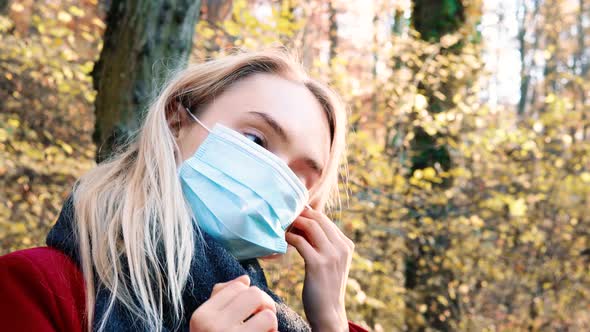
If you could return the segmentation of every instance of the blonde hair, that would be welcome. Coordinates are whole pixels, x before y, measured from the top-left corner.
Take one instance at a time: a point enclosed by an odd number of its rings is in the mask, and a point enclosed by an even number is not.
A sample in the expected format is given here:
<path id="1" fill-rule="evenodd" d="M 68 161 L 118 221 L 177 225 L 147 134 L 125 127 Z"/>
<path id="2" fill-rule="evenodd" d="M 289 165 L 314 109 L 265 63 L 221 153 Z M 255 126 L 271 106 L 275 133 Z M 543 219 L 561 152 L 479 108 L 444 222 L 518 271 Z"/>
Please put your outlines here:
<path id="1" fill-rule="evenodd" d="M 337 187 L 340 161 L 344 148 L 346 114 L 345 109 L 337 94 L 326 86 L 309 78 L 297 61 L 281 50 L 239 53 L 189 67 L 174 74 L 149 107 L 143 125 L 136 138 L 122 151 L 84 175 L 78 182 L 74 190 L 74 199 L 80 255 L 86 287 L 88 327 L 92 331 L 95 300 L 95 273 L 100 286 L 108 289 L 111 293 L 107 308 L 98 326 L 101 331 L 117 300 L 152 330 L 161 331 L 163 322 L 164 303 L 171 304 L 174 314 L 173 321 L 180 322 L 183 316 L 182 292 L 187 280 L 195 246 L 192 213 L 184 199 L 177 173 L 177 165 L 182 162 L 174 134 L 167 121 L 167 116 L 178 110 L 179 103 L 198 112 L 233 83 L 245 77 L 258 73 L 274 74 L 305 85 L 320 102 L 329 121 L 332 139 L 330 158 L 318 188 L 311 197 L 311 205 L 319 209 L 331 206 L 338 198 Z"/>

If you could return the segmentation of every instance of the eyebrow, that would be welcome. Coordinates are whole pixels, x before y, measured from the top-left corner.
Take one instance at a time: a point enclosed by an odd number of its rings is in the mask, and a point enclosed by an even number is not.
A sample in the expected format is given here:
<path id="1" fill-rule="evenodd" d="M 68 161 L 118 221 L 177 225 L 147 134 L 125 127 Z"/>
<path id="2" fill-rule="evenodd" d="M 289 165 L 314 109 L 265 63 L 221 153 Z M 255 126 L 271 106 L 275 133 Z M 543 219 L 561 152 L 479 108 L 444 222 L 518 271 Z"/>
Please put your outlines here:
<path id="1" fill-rule="evenodd" d="M 256 115 L 262 119 L 265 123 L 273 129 L 277 135 L 281 137 L 285 142 L 289 142 L 290 141 L 288 135 L 287 135 L 285 130 L 280 125 L 273 117 L 265 113 L 255 111 L 251 111 L 250 114 Z"/>
<path id="2" fill-rule="evenodd" d="M 277 135 L 281 137 L 285 142 L 289 143 L 290 141 L 289 137 L 286 132 L 283 128 L 273 117 L 266 113 L 254 111 L 247 112 L 257 116 L 263 120 L 267 125 L 273 129 Z M 303 160 L 308 166 L 321 175 L 323 172 L 323 168 L 321 164 L 317 161 L 311 158 L 306 157 Z"/>

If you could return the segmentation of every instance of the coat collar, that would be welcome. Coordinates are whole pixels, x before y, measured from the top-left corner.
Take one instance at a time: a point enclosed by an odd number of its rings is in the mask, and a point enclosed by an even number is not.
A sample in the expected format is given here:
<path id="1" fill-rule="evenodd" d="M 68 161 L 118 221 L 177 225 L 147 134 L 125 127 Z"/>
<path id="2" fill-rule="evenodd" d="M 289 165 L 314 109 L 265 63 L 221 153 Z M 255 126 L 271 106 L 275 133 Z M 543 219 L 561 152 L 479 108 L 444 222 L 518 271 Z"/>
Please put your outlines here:
<path id="1" fill-rule="evenodd" d="M 310 331 L 310 327 L 304 319 L 292 310 L 275 294 L 268 287 L 264 272 L 256 259 L 241 261 L 237 260 L 215 240 L 204 232 L 201 232 L 202 236 L 195 232 L 195 254 L 191 263 L 189 280 L 183 291 L 183 301 L 185 312 L 184 319 L 180 322 L 165 321 L 165 331 L 188 331 L 188 323 L 193 311 L 208 299 L 215 284 L 228 281 L 247 273 L 251 280 L 251 285 L 259 287 L 275 300 L 277 307 L 277 317 L 279 325 L 279 331 L 291 332 Z M 71 195 L 64 204 L 58 220 L 49 233 L 46 240 L 47 245 L 62 251 L 73 259 L 80 268 L 80 258 L 74 220 L 74 205 Z M 116 300 L 113 310 L 106 323 L 106 330 L 129 331 L 146 330 L 137 325 L 139 320 L 120 303 Z M 98 284 L 95 307 L 96 318 L 95 323 L 100 319 L 106 310 L 111 295 L 109 290 Z M 94 329 L 98 328 L 95 324 Z"/>

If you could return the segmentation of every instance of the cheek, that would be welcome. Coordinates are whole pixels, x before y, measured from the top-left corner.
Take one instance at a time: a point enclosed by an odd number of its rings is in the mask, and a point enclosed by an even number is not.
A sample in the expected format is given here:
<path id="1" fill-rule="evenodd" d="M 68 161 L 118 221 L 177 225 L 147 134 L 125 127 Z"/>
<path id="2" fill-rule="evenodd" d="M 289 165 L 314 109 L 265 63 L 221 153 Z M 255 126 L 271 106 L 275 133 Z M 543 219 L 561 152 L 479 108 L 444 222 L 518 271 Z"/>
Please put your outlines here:
<path id="1" fill-rule="evenodd" d="M 204 130 L 200 130 L 194 126 L 191 126 L 191 128 L 187 128 L 183 132 L 182 129 L 177 142 L 181 155 L 181 162 L 183 162 L 192 156 L 193 156 L 201 144 L 206 138 L 207 134 Z"/>
<path id="2" fill-rule="evenodd" d="M 320 182 L 321 178 L 317 173 L 312 173 L 308 179 L 309 185 L 310 196 L 313 192 L 317 190 L 321 184 Z"/>
<path id="3" fill-rule="evenodd" d="M 299 180 L 305 187 L 309 191 L 312 187 L 314 182 L 312 178 L 310 173 L 306 171 L 305 167 L 301 167 L 297 163 L 289 165 L 290 168 L 295 174 Z"/>
<path id="4" fill-rule="evenodd" d="M 301 182 L 306 187 L 309 192 L 315 187 L 316 187 L 320 179 L 320 177 L 317 172 L 314 171 L 301 160 L 296 160 L 289 163 L 289 167 Z"/>
<path id="5" fill-rule="evenodd" d="M 308 181 L 306 177 L 302 175 L 298 175 L 299 180 L 300 180 L 302 184 L 303 183 L 308 190 L 310 189 Z"/>

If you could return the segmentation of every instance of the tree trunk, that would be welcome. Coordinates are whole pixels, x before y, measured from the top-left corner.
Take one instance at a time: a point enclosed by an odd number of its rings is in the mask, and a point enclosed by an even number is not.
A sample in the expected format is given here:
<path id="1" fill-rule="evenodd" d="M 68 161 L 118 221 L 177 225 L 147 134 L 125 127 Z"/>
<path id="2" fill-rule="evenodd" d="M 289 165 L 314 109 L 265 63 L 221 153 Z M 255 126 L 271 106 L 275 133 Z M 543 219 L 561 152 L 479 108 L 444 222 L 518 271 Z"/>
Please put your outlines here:
<path id="1" fill-rule="evenodd" d="M 337 11 L 334 6 L 333 1 L 335 0 L 329 0 L 328 4 L 329 18 L 329 39 L 330 43 L 329 50 L 329 58 L 328 56 L 330 66 L 332 65 L 332 61 L 335 57 L 337 53 L 338 41 L 338 28 L 337 15 Z"/>
<path id="2" fill-rule="evenodd" d="M 582 69 L 585 65 L 584 50 L 585 52 L 585 42 L 584 25 L 585 1 L 583 0 L 578 0 L 578 10 L 576 22 L 577 45 L 577 49 L 574 56 L 573 73 L 575 75 L 582 75 Z"/>
<path id="3" fill-rule="evenodd" d="M 10 4 L 10 0 L 0 0 L 0 14 L 5 15 L 8 11 L 9 6 Z"/>
<path id="4" fill-rule="evenodd" d="M 443 35 L 458 31 L 461 26 L 465 23 L 464 8 L 461 0 L 414 0 L 413 4 L 412 19 L 413 27 L 419 32 L 422 39 L 431 42 L 438 42 Z M 429 135 L 419 127 L 415 134 L 415 138 L 412 143 L 412 171 L 429 167 L 434 167 L 437 163 L 442 169 L 447 170 L 451 168 L 451 161 L 450 154 L 447 147 L 437 145 L 436 138 Z M 431 96 L 432 91 L 428 91 L 430 87 L 424 86 L 425 95 L 429 100 L 429 112 L 439 112 L 447 108 L 439 99 Z M 454 95 L 452 87 L 453 82 L 448 82 L 441 87 L 446 95 L 450 96 Z"/>
<path id="5" fill-rule="evenodd" d="M 465 23 L 464 8 L 461 0 L 413 0 L 412 22 L 414 27 L 421 34 L 421 38 L 427 41 L 436 42 L 445 34 L 456 32 Z"/>
<path id="6" fill-rule="evenodd" d="M 379 26 L 379 12 L 376 10 L 373 17 L 373 44 L 371 54 L 372 52 L 372 79 L 373 83 L 372 104 L 372 110 L 373 114 L 376 114 L 378 110 L 378 64 L 379 58 L 378 54 L 379 42 L 378 38 Z"/>
<path id="7" fill-rule="evenodd" d="M 394 35 L 401 36 L 403 32 L 404 28 L 404 22 L 403 11 L 398 9 L 395 12 L 394 18 L 394 22 L 392 26 L 392 32 Z"/>
<path id="8" fill-rule="evenodd" d="M 534 8 L 531 19 L 527 19 L 528 13 L 528 9 L 526 1 L 522 1 L 522 20 L 520 24 L 518 36 L 520 56 L 521 66 L 521 75 L 520 94 L 518 108 L 518 115 L 523 116 L 526 112 L 529 99 L 534 103 L 534 98 L 530 99 L 529 95 L 531 76 L 531 71 L 535 64 L 534 57 L 531 56 L 530 63 L 526 63 L 527 53 L 535 53 L 538 47 L 540 30 L 536 18 L 539 14 L 540 6 L 540 1 L 536 0 L 534 3 Z M 532 23 L 536 27 L 533 31 L 534 41 L 530 48 L 527 48 L 526 38 L 527 29 Z"/>
<path id="9" fill-rule="evenodd" d="M 117 146 L 129 139 L 135 131 L 139 129 L 148 104 L 165 78 L 169 69 L 185 67 L 191 49 L 195 25 L 200 15 L 200 0 L 135 0 L 131 1 L 113 0 L 106 19 L 107 23 L 102 51 L 92 73 L 97 94 L 95 102 L 96 123 L 93 138 L 97 148 L 97 161 L 99 162 L 110 156 Z"/>
<path id="10" fill-rule="evenodd" d="M 406 243 L 408 253 L 405 259 L 404 284 L 408 292 L 406 303 L 406 307 L 409 312 L 422 316 L 425 326 L 412 326 L 412 319 L 408 320 L 408 330 L 415 331 L 435 330 L 440 331 L 452 331 L 460 318 L 459 305 L 456 298 L 450 298 L 448 287 L 454 279 L 454 272 L 433 261 L 436 254 L 442 257 L 449 246 L 448 238 L 443 234 L 436 235 L 430 234 L 434 239 L 434 244 L 421 238 Z M 424 41 L 436 43 L 446 34 L 457 32 L 465 23 L 465 17 L 464 8 L 461 0 L 414 0 L 411 19 L 413 27 L 417 30 Z M 452 160 L 447 146 L 438 144 L 439 133 L 431 136 L 422 127 L 418 126 L 414 128 L 415 136 L 410 145 L 411 167 L 410 175 L 416 170 L 432 167 L 448 170 L 452 167 Z M 428 100 L 428 112 L 433 113 L 443 112 L 453 106 L 452 100 L 442 101 L 434 96 L 435 88 L 431 87 L 426 83 L 421 83 L 419 89 Z M 450 79 L 437 88 L 445 95 L 454 96 L 458 83 Z M 462 42 L 450 48 L 441 50 L 441 55 L 456 53 L 460 53 Z M 451 179 L 438 186 L 447 187 L 453 183 Z M 419 306 L 425 307 L 427 311 L 420 313 L 415 309 Z M 419 220 L 412 220 L 416 227 L 420 227 Z M 424 259 L 427 264 L 417 264 Z M 430 215 L 436 220 L 438 216 Z"/>
<path id="11" fill-rule="evenodd" d="M 543 74 L 544 80 L 544 95 L 554 94 L 558 93 L 558 62 L 559 62 L 557 53 L 559 49 L 560 40 L 559 31 L 554 29 L 546 29 L 545 43 L 545 47 L 548 52 L 549 57 L 546 59 Z M 560 2 L 555 0 L 551 1 L 546 1 L 547 11 L 558 17 L 562 17 Z"/>
<path id="12" fill-rule="evenodd" d="M 202 13 L 206 13 L 206 17 L 207 21 L 214 24 L 218 24 L 228 18 L 232 11 L 233 0 L 227 0 L 223 1 L 215 0 L 205 0 L 203 4 L 204 9 Z"/>

